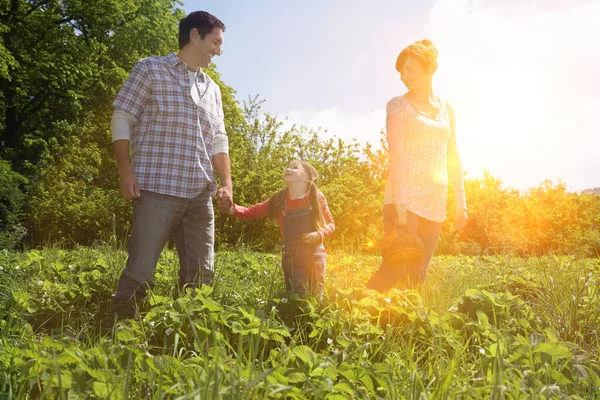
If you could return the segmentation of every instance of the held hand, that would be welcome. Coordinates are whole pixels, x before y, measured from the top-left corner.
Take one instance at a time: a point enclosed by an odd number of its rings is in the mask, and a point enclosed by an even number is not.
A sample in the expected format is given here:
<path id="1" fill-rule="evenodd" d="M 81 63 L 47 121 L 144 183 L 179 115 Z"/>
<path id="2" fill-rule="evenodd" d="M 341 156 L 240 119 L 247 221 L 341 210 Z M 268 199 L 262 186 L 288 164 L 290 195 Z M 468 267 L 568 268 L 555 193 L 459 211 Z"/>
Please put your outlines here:
<path id="1" fill-rule="evenodd" d="M 233 205 L 232 188 L 224 186 L 218 189 L 217 194 L 217 208 L 223 213 L 229 213 Z"/>
<path id="2" fill-rule="evenodd" d="M 316 231 L 312 232 L 303 234 L 301 238 L 302 242 L 306 243 L 307 244 L 316 244 L 321 242 L 321 235 L 317 232 Z"/>
<path id="3" fill-rule="evenodd" d="M 127 200 L 132 200 L 140 197 L 141 196 L 137 180 L 135 176 L 131 170 L 126 171 L 121 171 L 120 176 L 119 182 L 120 192 L 123 198 Z"/>
<path id="4" fill-rule="evenodd" d="M 407 221 L 407 213 L 406 206 L 403 204 L 397 204 L 399 203 L 395 204 L 397 216 L 396 223 L 398 225 L 406 225 Z"/>
<path id="5" fill-rule="evenodd" d="M 455 222 L 454 229 L 457 230 L 463 229 L 466 225 L 468 220 L 468 215 L 466 210 L 462 209 L 456 211 L 456 217 Z"/>

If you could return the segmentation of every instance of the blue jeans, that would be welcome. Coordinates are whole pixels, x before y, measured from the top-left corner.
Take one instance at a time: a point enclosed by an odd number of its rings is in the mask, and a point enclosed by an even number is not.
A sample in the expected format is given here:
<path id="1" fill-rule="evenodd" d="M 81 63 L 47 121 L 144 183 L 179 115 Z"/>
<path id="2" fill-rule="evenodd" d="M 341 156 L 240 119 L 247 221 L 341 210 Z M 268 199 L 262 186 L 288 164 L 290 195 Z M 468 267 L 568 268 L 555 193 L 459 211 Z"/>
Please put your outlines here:
<path id="1" fill-rule="evenodd" d="M 380 267 L 372 276 L 366 284 L 367 288 L 376 290 L 384 293 L 400 281 L 403 288 L 417 286 L 424 283 L 427 270 L 435 249 L 442 227 L 442 223 L 429 220 L 421 217 L 407 210 L 407 228 L 409 233 L 418 235 L 422 240 L 424 244 L 424 256 L 421 261 L 399 267 L 397 266 L 390 266 L 383 262 Z M 383 210 L 384 230 L 396 229 L 396 222 L 397 216 L 394 204 L 385 204 Z"/>
<path id="2" fill-rule="evenodd" d="M 128 245 L 128 256 L 127 264 L 120 278 L 114 303 L 129 302 L 134 297 L 137 301 L 146 295 L 146 289 L 154 285 L 153 276 L 159 257 L 169 237 L 173 237 L 180 261 L 179 284 L 180 289 L 187 285 L 196 286 L 212 282 L 214 266 L 214 214 L 210 190 L 207 189 L 195 198 L 188 199 L 141 190 L 141 197 L 133 201 L 133 224 L 131 236 Z"/>

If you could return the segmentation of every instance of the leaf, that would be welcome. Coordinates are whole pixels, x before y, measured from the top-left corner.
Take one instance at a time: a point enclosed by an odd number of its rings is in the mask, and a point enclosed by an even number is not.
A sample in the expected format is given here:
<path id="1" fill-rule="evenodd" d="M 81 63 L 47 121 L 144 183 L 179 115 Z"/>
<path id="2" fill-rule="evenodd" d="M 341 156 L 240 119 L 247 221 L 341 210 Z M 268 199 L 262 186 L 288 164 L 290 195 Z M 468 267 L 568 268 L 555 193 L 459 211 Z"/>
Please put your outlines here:
<path id="1" fill-rule="evenodd" d="M 347 348 L 353 343 L 348 340 L 340 336 L 336 338 L 336 342 L 341 346 L 344 348 Z"/>
<path id="2" fill-rule="evenodd" d="M 533 350 L 534 353 L 541 353 L 546 354 L 550 356 L 554 359 L 565 359 L 570 358 L 572 354 L 568 347 L 562 344 L 558 343 L 554 343 L 544 342 L 545 343 L 540 343 L 535 346 Z"/>
<path id="3" fill-rule="evenodd" d="M 132 342 L 136 340 L 137 338 L 132 331 L 126 328 L 121 328 L 123 329 L 118 330 L 116 335 L 118 340 L 125 342 Z"/>
<path id="4" fill-rule="evenodd" d="M 303 346 L 298 346 L 291 349 L 292 353 L 301 360 L 308 366 L 309 370 L 313 368 L 316 360 L 316 356 L 314 352 L 309 347 L 302 345 Z"/>
<path id="5" fill-rule="evenodd" d="M 338 390 L 343 392 L 351 396 L 355 396 L 357 395 L 356 391 L 347 383 L 345 382 L 336 383 L 333 387 L 334 390 Z"/>
<path id="6" fill-rule="evenodd" d="M 289 383 L 301 383 L 306 381 L 307 377 L 303 373 L 299 372 L 293 372 L 287 375 L 286 376 L 286 377 Z"/>
<path id="7" fill-rule="evenodd" d="M 94 394 L 100 398 L 108 398 L 108 388 L 106 383 L 96 382 L 93 383 L 93 388 Z"/>

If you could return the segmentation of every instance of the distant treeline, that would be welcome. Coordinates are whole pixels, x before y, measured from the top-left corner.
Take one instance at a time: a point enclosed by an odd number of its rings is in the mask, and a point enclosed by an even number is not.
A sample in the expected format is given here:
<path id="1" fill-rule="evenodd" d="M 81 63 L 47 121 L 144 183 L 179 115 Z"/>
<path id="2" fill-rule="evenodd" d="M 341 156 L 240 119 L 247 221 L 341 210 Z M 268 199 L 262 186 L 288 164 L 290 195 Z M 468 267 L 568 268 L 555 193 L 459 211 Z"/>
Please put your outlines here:
<path id="1" fill-rule="evenodd" d="M 39 246 L 55 242 L 89 245 L 102 241 L 126 239 L 130 221 L 130 204 L 119 197 L 116 165 L 113 158 L 109 123 L 112 111 L 111 103 L 135 62 L 143 57 L 177 51 L 177 21 L 184 16 L 176 1 L 162 0 L 107 2 L 51 1 L 41 3 L 16 0 L 0 11 L 0 248 L 17 248 Z M 265 199 L 281 187 L 283 168 L 295 158 L 312 162 L 321 175 L 320 189 L 326 194 L 337 228 L 328 245 L 348 249 L 367 249 L 366 244 L 381 238 L 381 205 L 387 170 L 387 150 L 383 141 L 381 149 L 365 148 L 337 139 L 324 139 L 322 132 L 315 132 L 298 125 L 285 130 L 280 120 L 260 112 L 261 101 L 254 97 L 242 103 L 236 101 L 234 89 L 224 84 L 215 68 L 207 71 L 221 87 L 228 134 L 236 204 L 250 205 Z M 452 231 L 453 203 L 448 204 L 449 215 L 437 252 L 477 254 L 512 252 L 521 255 L 556 253 L 596 256 L 600 253 L 600 197 L 592 194 L 567 192 L 562 184 L 543 183 L 538 187 L 525 192 L 504 188 L 496 177 L 485 175 L 481 178 L 465 180 L 470 219 L 467 229 L 457 234 Z M 271 220 L 242 221 L 217 215 L 217 245 L 221 247 L 245 246 L 268 251 L 277 250 L 280 234 Z"/>

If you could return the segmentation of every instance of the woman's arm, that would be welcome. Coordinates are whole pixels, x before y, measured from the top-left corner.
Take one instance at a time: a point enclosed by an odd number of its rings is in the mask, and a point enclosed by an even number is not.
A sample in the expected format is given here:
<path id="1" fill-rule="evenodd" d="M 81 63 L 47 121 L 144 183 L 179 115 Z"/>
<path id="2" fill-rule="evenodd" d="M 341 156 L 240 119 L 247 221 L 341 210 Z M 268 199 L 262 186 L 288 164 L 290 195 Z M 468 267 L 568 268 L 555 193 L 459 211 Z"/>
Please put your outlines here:
<path id="1" fill-rule="evenodd" d="M 447 146 L 447 161 L 448 175 L 454 194 L 456 202 L 456 208 L 455 229 L 461 229 L 465 227 L 468 219 L 464 186 L 462 166 L 457 146 L 456 131 L 456 126 L 454 112 L 450 105 L 447 102 L 447 108 L 450 121 L 450 135 Z"/>
<path id="2" fill-rule="evenodd" d="M 448 175 L 456 200 L 456 207 L 457 211 L 466 210 L 466 202 L 464 188 L 463 175 L 462 166 L 457 146 L 456 131 L 456 126 L 454 112 L 450 105 L 447 102 L 447 108 L 450 121 L 450 136 L 447 145 L 447 161 Z"/>

